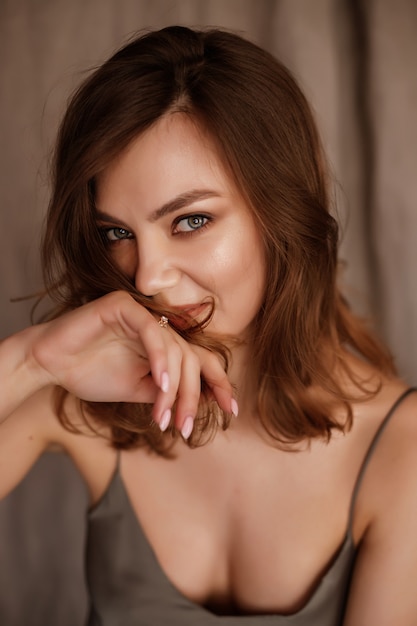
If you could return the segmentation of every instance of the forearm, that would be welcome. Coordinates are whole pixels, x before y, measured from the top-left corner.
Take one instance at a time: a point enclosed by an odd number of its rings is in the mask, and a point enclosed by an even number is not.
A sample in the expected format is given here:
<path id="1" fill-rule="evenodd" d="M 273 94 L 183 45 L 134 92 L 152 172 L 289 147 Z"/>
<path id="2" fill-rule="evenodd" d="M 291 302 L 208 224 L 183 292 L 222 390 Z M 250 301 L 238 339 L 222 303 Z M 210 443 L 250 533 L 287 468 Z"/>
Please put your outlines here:
<path id="1" fill-rule="evenodd" d="M 50 383 L 47 373 L 37 364 L 31 355 L 32 338 L 36 333 L 36 328 L 32 327 L 11 336 L 0 342 L 0 423 L 5 419 L 27 398 L 41 388 Z"/>

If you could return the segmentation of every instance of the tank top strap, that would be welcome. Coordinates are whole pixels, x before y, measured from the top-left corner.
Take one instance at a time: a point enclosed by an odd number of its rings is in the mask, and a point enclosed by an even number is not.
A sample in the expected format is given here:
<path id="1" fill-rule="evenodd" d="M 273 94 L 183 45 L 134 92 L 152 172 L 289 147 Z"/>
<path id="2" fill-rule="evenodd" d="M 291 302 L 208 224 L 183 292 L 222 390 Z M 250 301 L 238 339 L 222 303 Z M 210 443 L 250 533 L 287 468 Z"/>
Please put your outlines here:
<path id="1" fill-rule="evenodd" d="M 348 525 L 348 534 L 351 535 L 354 510 L 359 490 L 366 472 L 367 467 L 377 445 L 385 429 L 394 413 L 403 401 L 412 393 L 417 391 L 417 387 L 411 387 L 404 391 L 394 403 L 379 426 L 370 444 L 363 460 L 354 486 L 349 510 Z"/>

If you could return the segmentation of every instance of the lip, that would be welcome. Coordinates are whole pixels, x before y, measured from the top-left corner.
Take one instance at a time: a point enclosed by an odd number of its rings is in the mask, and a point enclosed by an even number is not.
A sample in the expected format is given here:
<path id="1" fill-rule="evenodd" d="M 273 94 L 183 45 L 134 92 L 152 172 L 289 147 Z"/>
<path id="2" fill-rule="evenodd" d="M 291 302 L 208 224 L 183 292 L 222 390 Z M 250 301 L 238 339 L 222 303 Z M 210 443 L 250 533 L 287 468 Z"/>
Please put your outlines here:
<path id="1" fill-rule="evenodd" d="M 184 329 L 190 326 L 190 323 L 184 318 L 188 318 L 192 320 L 195 320 L 202 315 L 209 305 L 206 303 L 201 303 L 197 304 L 192 304 L 190 305 L 169 307 L 170 311 L 173 311 L 175 315 L 169 314 L 169 320 L 176 326 L 182 329 Z M 175 314 L 178 313 L 178 316 Z"/>

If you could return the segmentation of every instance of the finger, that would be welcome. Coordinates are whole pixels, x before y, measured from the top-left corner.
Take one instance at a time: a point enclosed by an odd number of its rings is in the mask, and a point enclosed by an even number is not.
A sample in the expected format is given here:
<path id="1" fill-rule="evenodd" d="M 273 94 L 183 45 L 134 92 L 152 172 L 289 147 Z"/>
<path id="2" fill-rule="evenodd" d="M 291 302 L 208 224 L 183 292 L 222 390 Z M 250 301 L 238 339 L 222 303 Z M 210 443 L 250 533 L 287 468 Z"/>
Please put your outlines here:
<path id="1" fill-rule="evenodd" d="M 167 342 L 161 333 L 162 329 L 152 318 L 142 330 L 141 339 L 149 362 L 151 374 L 155 383 L 163 393 L 172 395 L 172 390 L 175 386 L 175 379 L 174 372 L 170 363 Z"/>
<path id="2" fill-rule="evenodd" d="M 221 364 L 219 359 L 216 355 L 205 350 L 202 358 L 201 367 L 201 373 L 204 379 L 220 408 L 227 413 L 231 413 L 237 416 L 238 412 L 238 406 L 233 394 L 233 388 L 228 377 Z"/>
<path id="3" fill-rule="evenodd" d="M 159 390 L 156 396 L 152 413 L 154 421 L 164 430 L 168 427 L 171 417 L 170 410 L 175 401 L 178 389 L 181 369 L 182 351 L 175 338 L 179 339 L 178 335 L 168 327 L 162 327 L 150 312 L 140 305 L 129 296 L 127 301 L 122 293 L 122 306 L 120 310 L 120 320 L 127 330 L 136 334 L 142 346 L 149 364 L 152 377 Z"/>
<path id="4" fill-rule="evenodd" d="M 163 329 L 165 347 L 167 359 L 167 376 L 168 384 L 165 389 L 160 389 L 156 398 L 153 410 L 153 418 L 164 432 L 168 426 L 171 419 L 171 409 L 176 400 L 180 383 L 183 357 L 183 350 L 173 336 L 168 335 L 167 329 Z M 161 333 L 161 328 L 158 329 Z"/>
<path id="5" fill-rule="evenodd" d="M 181 376 L 178 391 L 175 419 L 175 425 L 181 433 L 184 439 L 188 439 L 192 432 L 194 425 L 194 420 L 197 413 L 201 394 L 201 367 L 199 358 L 195 352 L 187 348 L 187 353 L 183 356 Z"/>
<path id="6" fill-rule="evenodd" d="M 134 300 L 130 295 L 123 292 L 115 292 L 109 295 L 109 301 L 111 297 L 111 306 L 116 308 L 118 322 L 125 333 L 130 337 L 134 336 L 142 345 L 147 358 L 150 364 L 151 373 L 156 385 L 164 392 L 168 390 L 170 382 L 169 383 L 168 363 L 165 339 L 161 331 L 162 330 L 158 323 L 150 312 Z"/>

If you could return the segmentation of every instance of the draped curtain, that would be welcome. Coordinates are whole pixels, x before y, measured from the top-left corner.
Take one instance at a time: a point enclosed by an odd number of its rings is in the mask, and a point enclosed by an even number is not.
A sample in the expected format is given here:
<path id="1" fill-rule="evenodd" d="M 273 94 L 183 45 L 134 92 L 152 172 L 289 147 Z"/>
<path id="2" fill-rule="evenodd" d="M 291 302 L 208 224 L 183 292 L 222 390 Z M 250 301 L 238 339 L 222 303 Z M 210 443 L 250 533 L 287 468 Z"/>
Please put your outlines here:
<path id="1" fill-rule="evenodd" d="M 400 372 L 409 382 L 417 382 L 417 290 L 414 272 L 417 265 L 417 168 L 417 3 L 413 0 L 181 0 L 0 0 L 0 98 L 1 106 L 0 217 L 1 237 L 0 254 L 0 338 L 27 326 L 32 300 L 11 301 L 42 289 L 37 250 L 48 197 L 48 165 L 53 139 L 68 96 L 89 69 L 103 61 L 137 30 L 176 24 L 225 27 L 241 33 L 274 53 L 293 71 L 313 105 L 334 178 L 334 211 L 341 224 L 342 283 L 350 302 L 360 314 L 370 316 L 395 355 Z M 46 453 L 18 488 L 0 504 L 0 622 L 8 626 L 75 626 L 83 623 L 87 603 L 83 578 L 84 513 L 88 499 L 79 477 L 66 458 Z"/>

